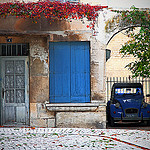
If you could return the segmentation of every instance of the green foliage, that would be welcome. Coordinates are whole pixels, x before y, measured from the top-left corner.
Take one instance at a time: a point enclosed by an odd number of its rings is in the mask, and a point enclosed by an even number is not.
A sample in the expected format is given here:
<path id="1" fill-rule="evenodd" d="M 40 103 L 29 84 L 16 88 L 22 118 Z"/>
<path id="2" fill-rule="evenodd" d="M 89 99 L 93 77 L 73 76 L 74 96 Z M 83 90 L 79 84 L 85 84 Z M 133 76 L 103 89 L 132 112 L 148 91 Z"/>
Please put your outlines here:
<path id="1" fill-rule="evenodd" d="M 126 67 L 132 72 L 134 78 L 135 77 L 140 76 L 146 78 L 146 77 L 150 77 L 150 12 L 148 11 L 142 11 L 137 8 L 133 7 L 132 6 L 131 11 L 125 11 L 121 12 L 122 14 L 122 19 L 128 24 L 132 26 L 127 30 L 129 38 L 130 36 L 131 38 L 131 40 L 126 43 L 122 47 L 120 50 L 120 51 L 123 55 L 124 56 L 129 55 L 133 55 L 136 59 L 136 61 L 134 62 L 129 63 Z M 135 25 L 136 26 L 140 26 L 141 28 L 139 32 L 138 33 L 134 32 L 133 33 Z"/>

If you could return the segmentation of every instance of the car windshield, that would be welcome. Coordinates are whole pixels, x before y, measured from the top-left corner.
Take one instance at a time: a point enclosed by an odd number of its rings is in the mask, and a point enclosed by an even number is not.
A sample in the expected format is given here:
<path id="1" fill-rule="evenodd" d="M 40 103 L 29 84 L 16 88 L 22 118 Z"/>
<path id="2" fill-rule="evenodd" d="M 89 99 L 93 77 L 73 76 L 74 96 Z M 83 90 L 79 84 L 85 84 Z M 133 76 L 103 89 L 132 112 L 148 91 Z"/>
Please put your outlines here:
<path id="1" fill-rule="evenodd" d="M 134 88 L 130 87 L 132 88 L 115 88 L 115 95 L 142 95 L 142 89 L 140 88 Z"/>

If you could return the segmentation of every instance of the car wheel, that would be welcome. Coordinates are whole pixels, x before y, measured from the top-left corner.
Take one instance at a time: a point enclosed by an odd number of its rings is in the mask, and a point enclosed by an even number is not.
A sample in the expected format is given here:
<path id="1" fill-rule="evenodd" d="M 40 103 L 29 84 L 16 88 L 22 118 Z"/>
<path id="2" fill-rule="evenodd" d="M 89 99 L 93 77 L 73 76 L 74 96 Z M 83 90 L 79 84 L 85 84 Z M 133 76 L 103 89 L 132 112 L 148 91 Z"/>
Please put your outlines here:
<path id="1" fill-rule="evenodd" d="M 148 126 L 150 126 L 150 120 L 148 120 L 147 123 Z"/>
<path id="2" fill-rule="evenodd" d="M 112 117 L 110 117 L 110 126 L 114 127 L 115 125 L 114 118 Z"/>

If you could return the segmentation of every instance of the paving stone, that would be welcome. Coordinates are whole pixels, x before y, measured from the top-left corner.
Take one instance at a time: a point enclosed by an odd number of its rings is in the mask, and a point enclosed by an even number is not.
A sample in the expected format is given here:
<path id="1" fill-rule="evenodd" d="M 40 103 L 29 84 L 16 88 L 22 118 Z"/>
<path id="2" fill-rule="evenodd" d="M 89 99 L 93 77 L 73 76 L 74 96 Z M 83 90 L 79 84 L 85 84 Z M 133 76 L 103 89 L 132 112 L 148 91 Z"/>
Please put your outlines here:
<path id="1" fill-rule="evenodd" d="M 0 128 L 0 149 L 34 149 L 48 149 L 52 150 L 54 149 L 58 150 L 69 149 L 69 150 L 76 149 L 94 150 L 95 149 L 106 149 L 104 148 L 117 150 L 124 149 L 141 149 L 141 147 L 145 148 L 146 149 L 150 149 L 150 131 L 134 130 L 124 130 L 118 129 L 120 130 L 108 129 L 94 129 L 74 128 Z"/>

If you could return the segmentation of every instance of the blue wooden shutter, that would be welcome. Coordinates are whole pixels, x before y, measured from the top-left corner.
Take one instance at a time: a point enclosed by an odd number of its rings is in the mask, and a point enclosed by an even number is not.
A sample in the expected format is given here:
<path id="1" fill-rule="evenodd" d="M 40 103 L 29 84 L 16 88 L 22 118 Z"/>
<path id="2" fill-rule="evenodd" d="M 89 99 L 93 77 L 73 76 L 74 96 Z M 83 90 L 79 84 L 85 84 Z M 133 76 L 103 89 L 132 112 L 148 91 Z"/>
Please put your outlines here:
<path id="1" fill-rule="evenodd" d="M 50 42 L 50 102 L 53 103 L 81 103 L 90 102 L 90 59 L 89 46 L 89 42 Z"/>
<path id="2" fill-rule="evenodd" d="M 72 42 L 71 45 L 71 102 L 75 103 L 76 102 L 80 102 L 84 103 L 85 102 L 90 102 L 90 76 L 89 53 L 89 43 L 87 42 Z"/>
<path id="3" fill-rule="evenodd" d="M 61 42 L 59 43 L 50 43 L 50 102 L 53 103 L 62 103 L 67 102 L 65 103 L 70 103 L 70 46 L 66 43 L 68 42 Z"/>

